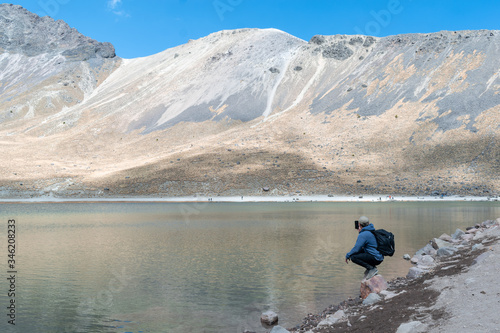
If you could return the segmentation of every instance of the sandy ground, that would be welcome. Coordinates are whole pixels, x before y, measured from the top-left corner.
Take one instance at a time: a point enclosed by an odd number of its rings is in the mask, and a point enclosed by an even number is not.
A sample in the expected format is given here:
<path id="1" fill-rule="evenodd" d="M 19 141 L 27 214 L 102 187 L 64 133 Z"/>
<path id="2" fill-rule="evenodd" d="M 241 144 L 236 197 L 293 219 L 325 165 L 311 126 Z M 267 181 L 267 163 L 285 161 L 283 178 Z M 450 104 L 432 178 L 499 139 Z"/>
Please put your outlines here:
<path id="1" fill-rule="evenodd" d="M 487 248 L 486 252 L 482 254 L 478 263 L 470 267 L 466 272 L 456 275 L 440 278 L 435 278 L 430 281 L 431 288 L 442 292 L 433 308 L 437 310 L 444 309 L 449 315 L 448 319 L 440 323 L 428 332 L 452 333 L 459 332 L 500 332 L 500 318 L 498 315 L 500 308 L 500 285 L 498 281 L 500 269 L 500 244 L 499 241 Z M 500 232 L 497 228 L 496 236 L 500 237 Z"/>

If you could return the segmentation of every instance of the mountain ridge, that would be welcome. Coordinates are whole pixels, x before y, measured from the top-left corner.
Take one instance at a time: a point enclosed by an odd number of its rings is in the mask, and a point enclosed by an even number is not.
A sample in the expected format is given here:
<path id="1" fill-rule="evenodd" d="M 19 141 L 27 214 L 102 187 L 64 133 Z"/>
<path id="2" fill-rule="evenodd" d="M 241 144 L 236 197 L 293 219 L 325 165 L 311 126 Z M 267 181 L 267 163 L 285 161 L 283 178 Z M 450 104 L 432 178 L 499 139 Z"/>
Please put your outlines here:
<path id="1" fill-rule="evenodd" d="M 15 73 L 0 74 L 0 132 L 2 148 L 8 155 L 2 166 L 5 171 L 1 187 L 6 195 L 38 196 L 50 193 L 66 197 L 152 195 L 174 196 L 199 194 L 222 195 L 267 195 L 261 189 L 268 186 L 273 194 L 335 194 L 488 195 L 495 196 L 499 194 L 500 155 L 498 148 L 498 133 L 500 129 L 500 92 L 499 61 L 500 31 L 446 31 L 429 34 L 406 34 L 380 38 L 360 35 L 313 36 L 308 42 L 276 29 L 237 29 L 217 32 L 148 57 L 129 59 L 102 56 L 97 49 L 98 41 L 88 44 L 91 51 L 76 44 L 56 52 L 49 51 L 29 57 L 18 53 L 0 53 L 0 69 L 19 62 L 24 63 Z M 8 80 L 18 79 L 20 73 L 24 85 L 14 85 Z M 33 63 L 43 74 L 26 70 Z M 53 72 L 44 69 L 48 62 Z M 53 24 L 49 19 L 38 19 Z"/>

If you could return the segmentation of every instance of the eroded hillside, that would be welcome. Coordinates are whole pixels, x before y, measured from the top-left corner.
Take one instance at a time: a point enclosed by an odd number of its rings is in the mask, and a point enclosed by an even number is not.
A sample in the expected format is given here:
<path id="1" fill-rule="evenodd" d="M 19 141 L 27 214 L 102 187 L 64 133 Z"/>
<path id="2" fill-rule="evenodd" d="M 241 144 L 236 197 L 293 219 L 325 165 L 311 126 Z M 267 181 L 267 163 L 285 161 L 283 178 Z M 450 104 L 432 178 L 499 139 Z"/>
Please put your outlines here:
<path id="1" fill-rule="evenodd" d="M 117 59 L 111 45 L 86 39 L 62 22 L 36 16 L 17 6 L 1 5 L 0 18 L 11 28 L 1 31 L 0 53 L 0 147 L 3 156 L 0 188 L 4 197 L 54 195 L 71 197 L 144 195 L 163 196 L 193 195 L 306 194 L 330 194 L 497 195 L 500 191 L 500 155 L 498 147 L 500 124 L 499 31 L 465 31 L 402 35 L 379 38 L 364 36 L 314 36 L 308 43 L 276 29 L 222 31 L 148 57 L 135 59 Z M 40 23 L 48 33 L 33 37 Z M 262 187 L 269 187 L 271 191 L 263 193 Z"/>

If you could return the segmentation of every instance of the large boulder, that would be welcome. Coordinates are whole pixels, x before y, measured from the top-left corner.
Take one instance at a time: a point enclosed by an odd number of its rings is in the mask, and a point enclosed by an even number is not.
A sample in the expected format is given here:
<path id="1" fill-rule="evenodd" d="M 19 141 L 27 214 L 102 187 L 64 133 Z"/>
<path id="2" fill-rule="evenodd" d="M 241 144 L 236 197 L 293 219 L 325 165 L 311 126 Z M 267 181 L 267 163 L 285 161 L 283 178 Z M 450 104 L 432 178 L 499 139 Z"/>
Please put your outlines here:
<path id="1" fill-rule="evenodd" d="M 362 299 L 366 299 L 371 293 L 379 293 L 383 290 L 386 290 L 388 287 L 387 281 L 381 275 L 377 275 L 368 280 L 363 280 L 361 283 L 360 293 Z"/>

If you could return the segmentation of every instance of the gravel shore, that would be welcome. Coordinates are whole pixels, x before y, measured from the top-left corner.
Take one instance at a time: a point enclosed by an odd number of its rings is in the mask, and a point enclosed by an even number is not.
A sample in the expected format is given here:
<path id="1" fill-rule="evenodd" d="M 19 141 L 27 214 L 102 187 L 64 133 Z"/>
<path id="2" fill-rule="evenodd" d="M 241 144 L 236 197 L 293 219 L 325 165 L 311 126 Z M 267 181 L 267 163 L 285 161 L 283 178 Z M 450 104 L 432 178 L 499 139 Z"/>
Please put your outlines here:
<path id="1" fill-rule="evenodd" d="M 416 278 L 403 277 L 389 281 L 389 288 L 380 294 L 382 300 L 370 305 L 364 305 L 361 298 L 347 300 L 338 305 L 329 307 L 319 314 L 309 314 L 303 319 L 302 324 L 288 330 L 292 332 L 324 333 L 335 332 L 389 332 L 406 333 L 429 332 L 451 333 L 460 332 L 500 332 L 500 320 L 496 314 L 500 308 L 500 286 L 497 282 L 500 269 L 500 218 L 494 221 L 487 221 L 472 227 L 454 241 L 458 250 L 451 255 L 436 256 L 435 265 L 426 269 Z M 451 236 L 443 235 L 438 239 L 446 239 L 450 240 Z M 333 321 L 331 325 L 325 324 L 329 320 Z"/>

